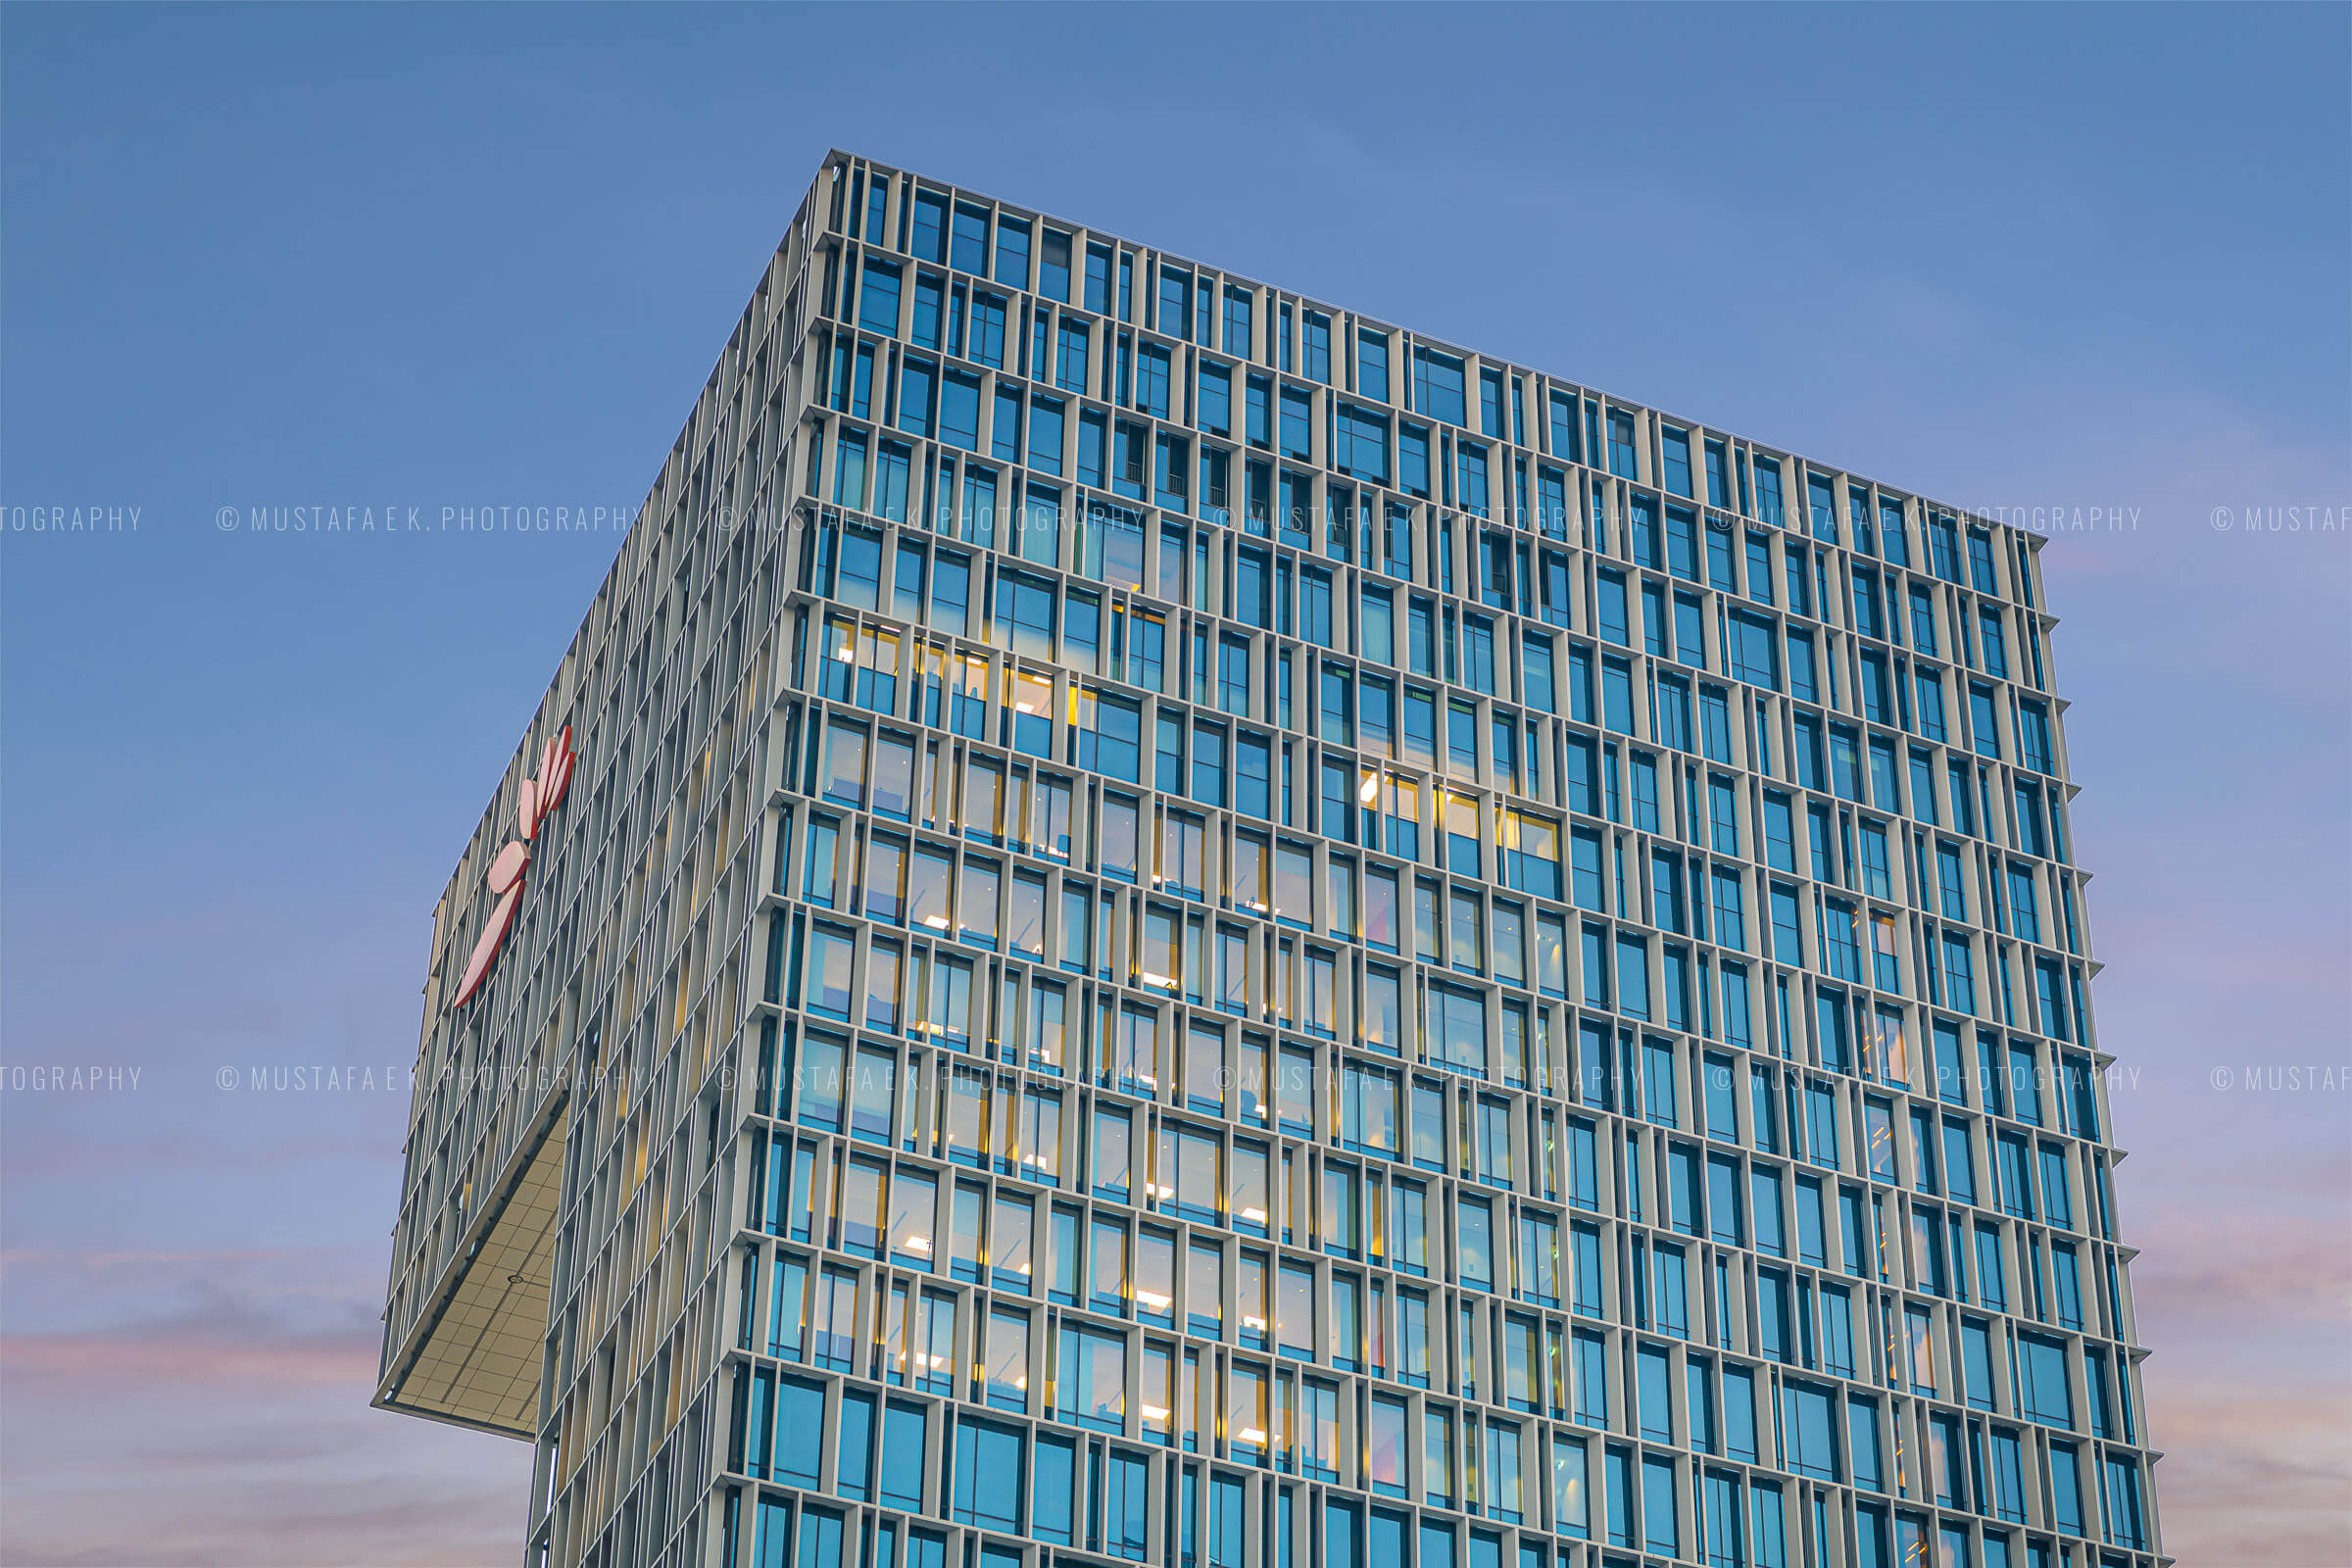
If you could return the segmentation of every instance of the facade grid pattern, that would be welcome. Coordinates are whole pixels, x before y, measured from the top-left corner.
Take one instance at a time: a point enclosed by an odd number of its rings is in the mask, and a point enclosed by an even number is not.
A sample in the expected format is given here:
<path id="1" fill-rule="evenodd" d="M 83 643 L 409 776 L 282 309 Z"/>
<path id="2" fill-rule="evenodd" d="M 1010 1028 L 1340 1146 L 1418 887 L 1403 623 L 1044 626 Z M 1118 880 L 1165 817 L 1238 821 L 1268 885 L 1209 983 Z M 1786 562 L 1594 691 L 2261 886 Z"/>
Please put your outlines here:
<path id="1" fill-rule="evenodd" d="M 812 188 L 533 732 L 573 722 L 592 794 L 483 1000 L 450 1013 L 428 988 L 426 1064 L 508 1060 L 530 1038 L 560 1087 L 420 1099 L 386 1343 L 388 1376 L 418 1334 L 467 1227 L 462 1176 L 554 1114 L 570 1127 L 551 1273 L 530 1550 L 538 1563 L 1265 1565 L 2148 1568 L 2161 1558 L 2082 889 L 2037 541 L 1903 491 L 1076 225 L 837 153 Z"/>

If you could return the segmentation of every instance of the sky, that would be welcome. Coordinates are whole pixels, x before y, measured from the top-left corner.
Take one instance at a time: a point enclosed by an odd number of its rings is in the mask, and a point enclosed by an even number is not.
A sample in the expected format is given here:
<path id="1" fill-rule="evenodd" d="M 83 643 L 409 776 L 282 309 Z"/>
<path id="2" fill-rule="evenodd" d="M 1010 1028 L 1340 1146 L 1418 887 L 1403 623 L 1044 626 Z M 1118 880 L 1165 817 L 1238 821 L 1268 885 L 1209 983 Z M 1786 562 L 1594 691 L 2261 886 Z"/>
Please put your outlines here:
<path id="1" fill-rule="evenodd" d="M 2128 1234 L 2168 1550 L 2210 1566 L 2352 1563 L 2352 12 L 2340 7 L 962 8 L 118 7 L 0 9 L 0 1558 L 14 1564 L 513 1564 L 522 1549 L 525 1446 L 369 1410 L 432 906 L 617 546 L 614 533 L 443 531 L 445 508 L 632 508 L 644 495 L 823 154 L 836 145 L 1092 224 L 2053 534 L 2044 558 L 2088 899 Z M 399 515 L 400 529 L 327 534 L 253 525 L 297 506 Z"/>

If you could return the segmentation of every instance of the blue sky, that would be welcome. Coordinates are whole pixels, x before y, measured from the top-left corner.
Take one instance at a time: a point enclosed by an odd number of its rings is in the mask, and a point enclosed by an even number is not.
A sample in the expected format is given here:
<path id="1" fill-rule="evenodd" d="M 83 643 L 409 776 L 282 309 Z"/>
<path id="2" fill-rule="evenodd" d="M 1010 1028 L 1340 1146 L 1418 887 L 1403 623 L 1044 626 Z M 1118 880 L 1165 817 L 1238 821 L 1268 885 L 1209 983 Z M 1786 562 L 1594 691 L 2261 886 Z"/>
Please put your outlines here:
<path id="1" fill-rule="evenodd" d="M 838 144 L 1222 265 L 1972 507 L 2122 510 L 2130 527 L 2057 535 L 2046 557 L 2090 898 L 2122 1168 L 2170 1549 L 2208 1564 L 2350 1561 L 2346 1030 L 2352 331 L 2346 10 L 2316 7 L 1707 7 L 1525 9 L 7 8 L 0 26 L 0 1067 L 121 1070 L 96 1090 L 0 1090 L 0 1488 L 11 1562 L 513 1562 L 528 1458 L 521 1446 L 367 1412 L 407 1099 L 379 1081 L 413 1059 L 431 906 L 617 542 L 612 534 L 441 534 L 444 507 L 630 506 L 641 498 L 823 152 Z M 219 508 L 417 508 L 426 532 L 340 536 L 218 529 Z M 35 531 L 32 508 L 138 510 L 135 532 Z M 2332 531 L 2258 528 L 2259 508 L 2334 508 Z M 250 1089 L 255 1068 L 337 1069 L 333 1088 Z M 2291 1065 L 2331 1072 L 2321 1088 L 2244 1088 Z"/>

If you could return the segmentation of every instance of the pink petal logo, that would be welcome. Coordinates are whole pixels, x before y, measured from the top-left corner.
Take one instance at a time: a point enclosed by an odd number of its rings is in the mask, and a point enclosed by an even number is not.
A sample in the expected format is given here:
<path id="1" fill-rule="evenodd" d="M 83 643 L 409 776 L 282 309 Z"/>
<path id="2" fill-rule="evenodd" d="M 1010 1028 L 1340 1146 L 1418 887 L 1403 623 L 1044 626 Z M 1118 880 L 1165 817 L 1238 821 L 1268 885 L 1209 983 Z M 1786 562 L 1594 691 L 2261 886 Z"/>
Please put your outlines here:
<path id="1" fill-rule="evenodd" d="M 473 949 L 452 1006 L 463 1005 L 483 983 L 500 950 L 519 903 L 530 858 L 529 843 L 547 814 L 563 800 L 574 765 L 570 728 L 566 724 L 559 736 L 549 739 L 536 776 L 522 781 L 518 804 L 518 839 L 508 844 L 493 860 L 485 881 L 499 901 Z"/>

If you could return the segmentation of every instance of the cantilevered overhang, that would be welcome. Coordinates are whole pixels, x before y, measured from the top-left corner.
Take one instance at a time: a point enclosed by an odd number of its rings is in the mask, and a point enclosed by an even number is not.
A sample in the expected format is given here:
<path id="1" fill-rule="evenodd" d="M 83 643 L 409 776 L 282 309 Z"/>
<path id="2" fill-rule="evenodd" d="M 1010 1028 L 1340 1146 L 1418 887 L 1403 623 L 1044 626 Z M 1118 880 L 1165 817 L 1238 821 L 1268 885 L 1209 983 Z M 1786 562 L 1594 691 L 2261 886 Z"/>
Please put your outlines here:
<path id="1" fill-rule="evenodd" d="M 405 1340 L 391 1357 L 372 1403 L 377 1407 L 528 1441 L 535 1440 L 555 1234 L 567 1131 L 567 1092 L 558 1091 L 542 1108 L 536 1131 L 518 1146 Z"/>

